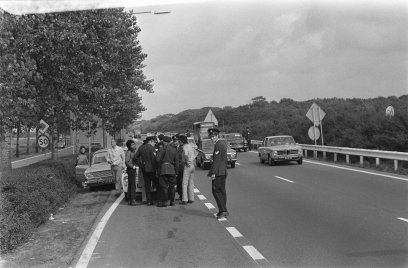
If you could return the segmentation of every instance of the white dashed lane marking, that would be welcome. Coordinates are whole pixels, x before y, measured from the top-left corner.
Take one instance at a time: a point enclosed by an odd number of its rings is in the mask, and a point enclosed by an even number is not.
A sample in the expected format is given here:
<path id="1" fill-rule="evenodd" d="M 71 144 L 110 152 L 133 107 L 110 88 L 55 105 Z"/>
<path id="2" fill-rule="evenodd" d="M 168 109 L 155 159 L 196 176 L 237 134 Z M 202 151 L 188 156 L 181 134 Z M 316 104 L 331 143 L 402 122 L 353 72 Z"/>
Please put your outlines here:
<path id="1" fill-rule="evenodd" d="M 396 218 L 402 221 L 408 222 L 408 219 L 400 217 Z"/>
<path id="2" fill-rule="evenodd" d="M 253 246 L 251 244 L 235 227 L 229 226 L 231 225 L 227 218 L 223 217 L 222 218 L 218 218 L 218 220 L 222 226 L 224 226 L 234 239 L 238 245 L 240 245 L 244 250 L 253 260 L 259 267 L 270 267 L 271 263 Z M 200 193 L 200 191 L 195 187 L 194 191 L 199 199 L 203 201 L 203 203 L 210 211 L 216 218 L 216 208 L 209 202 L 202 200 L 206 200 L 206 197 Z"/>
<path id="3" fill-rule="evenodd" d="M 215 209 L 215 207 L 210 203 L 204 203 L 205 206 L 209 209 Z"/>
<path id="4" fill-rule="evenodd" d="M 242 237 L 243 235 L 234 227 L 228 227 L 226 228 L 229 233 L 235 238 L 238 237 Z"/>
<path id="5" fill-rule="evenodd" d="M 294 181 L 289 180 L 279 176 L 274 176 L 277 178 L 281 180 L 288 181 L 286 182 L 294 183 Z"/>
<path id="6" fill-rule="evenodd" d="M 254 247 L 250 245 L 246 246 L 243 246 L 243 247 L 250 256 L 255 260 L 261 260 L 266 258 Z"/>

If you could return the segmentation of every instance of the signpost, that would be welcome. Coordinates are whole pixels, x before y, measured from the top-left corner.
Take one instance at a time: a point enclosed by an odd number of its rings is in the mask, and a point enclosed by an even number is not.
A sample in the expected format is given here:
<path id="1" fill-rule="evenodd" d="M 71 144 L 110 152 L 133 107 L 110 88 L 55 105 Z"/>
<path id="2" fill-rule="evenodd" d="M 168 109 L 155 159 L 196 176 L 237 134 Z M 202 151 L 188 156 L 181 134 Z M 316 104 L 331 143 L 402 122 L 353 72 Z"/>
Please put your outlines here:
<path id="1" fill-rule="evenodd" d="M 40 148 L 45 149 L 49 146 L 50 142 L 48 136 L 47 136 L 43 134 L 41 135 L 39 135 L 37 139 L 37 143 Z"/>
<path id="2" fill-rule="evenodd" d="M 43 120 L 41 118 L 40 123 L 40 125 L 43 127 L 38 130 L 41 134 L 43 134 L 48 130 L 49 126 L 49 124 L 48 124 Z"/>
<path id="3" fill-rule="evenodd" d="M 313 127 L 309 129 L 309 137 L 312 135 L 315 142 L 315 146 L 317 143 L 317 139 L 319 138 L 319 134 L 315 132 L 319 129 L 315 127 L 320 125 L 320 129 L 322 140 L 322 145 L 324 144 L 323 139 L 322 120 L 325 117 L 326 113 L 315 103 L 313 103 L 306 114 L 306 115 L 313 123 Z M 310 131 L 314 132 L 313 133 L 313 134 L 310 134 Z"/>

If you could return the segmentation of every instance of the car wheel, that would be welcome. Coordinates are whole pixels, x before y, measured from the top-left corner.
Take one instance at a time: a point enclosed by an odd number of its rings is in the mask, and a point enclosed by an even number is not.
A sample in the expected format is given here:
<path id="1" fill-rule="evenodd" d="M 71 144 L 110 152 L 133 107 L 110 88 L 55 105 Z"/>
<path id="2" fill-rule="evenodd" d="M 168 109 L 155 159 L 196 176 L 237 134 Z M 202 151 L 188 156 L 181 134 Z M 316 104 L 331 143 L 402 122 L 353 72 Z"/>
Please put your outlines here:
<path id="1" fill-rule="evenodd" d="M 268 157 L 268 163 L 270 166 L 274 166 L 275 164 L 274 160 L 270 157 Z"/>
<path id="2" fill-rule="evenodd" d="M 300 166 L 303 162 L 303 158 L 299 158 L 301 159 L 297 160 L 297 162 Z"/>
<path id="3" fill-rule="evenodd" d="M 231 168 L 235 168 L 235 162 L 231 162 Z"/>
<path id="4" fill-rule="evenodd" d="M 260 163 L 263 164 L 264 162 L 264 161 L 260 156 Z"/>
<path id="5" fill-rule="evenodd" d="M 210 165 L 207 163 L 203 163 L 202 166 L 203 170 L 205 170 L 210 169 Z"/>
<path id="6" fill-rule="evenodd" d="M 247 152 L 247 148 L 244 148 L 244 152 Z"/>

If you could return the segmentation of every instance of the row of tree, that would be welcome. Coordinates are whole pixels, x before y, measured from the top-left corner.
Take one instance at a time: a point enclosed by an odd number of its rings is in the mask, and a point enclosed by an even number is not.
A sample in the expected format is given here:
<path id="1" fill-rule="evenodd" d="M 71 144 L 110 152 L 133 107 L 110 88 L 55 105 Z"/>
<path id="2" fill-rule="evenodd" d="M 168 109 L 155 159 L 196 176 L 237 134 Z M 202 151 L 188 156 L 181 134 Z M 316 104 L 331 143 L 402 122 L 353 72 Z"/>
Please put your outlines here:
<path id="1" fill-rule="evenodd" d="M 296 101 L 289 99 L 283 99 L 278 102 L 274 101 L 269 102 L 262 96 L 253 98 L 251 104 L 243 105 L 235 108 L 231 107 L 218 108 L 214 107 L 206 107 L 194 110 L 187 110 L 175 115 L 171 114 L 163 115 L 147 121 L 139 122 L 143 132 L 169 131 L 176 132 L 192 128 L 193 123 L 204 119 L 209 109 L 213 111 L 218 120 L 220 129 L 226 132 L 242 132 L 249 126 L 252 140 L 262 140 L 265 136 L 286 134 L 293 136 L 298 143 L 311 144 L 315 142 L 308 137 L 308 129 L 312 126 L 312 122 L 305 115 L 314 101 L 327 113 L 322 122 L 323 129 L 324 145 L 332 146 L 386 150 L 408 152 L 408 94 L 398 97 L 381 97 L 369 99 L 341 99 L 337 98 L 323 99 L 316 99 L 305 101 Z M 386 116 L 385 110 L 389 106 L 393 106 L 396 114 L 392 117 Z M 317 144 L 321 144 L 320 138 Z"/>
<path id="2" fill-rule="evenodd" d="M 144 54 L 137 38 L 140 30 L 131 11 L 126 12 L 122 9 L 105 9 L 82 11 L 16 16 L 0 11 L 0 125 L 0 141 L 4 142 L 6 134 L 12 129 L 19 131 L 23 128 L 27 129 L 38 128 L 41 119 L 49 123 L 51 133 L 62 133 L 72 129 L 87 130 L 90 123 L 94 128 L 100 118 L 105 129 L 112 134 L 125 127 L 132 121 L 138 118 L 144 109 L 138 91 L 144 90 L 152 93 L 152 80 L 148 80 L 143 73 L 143 62 L 148 55 Z"/>

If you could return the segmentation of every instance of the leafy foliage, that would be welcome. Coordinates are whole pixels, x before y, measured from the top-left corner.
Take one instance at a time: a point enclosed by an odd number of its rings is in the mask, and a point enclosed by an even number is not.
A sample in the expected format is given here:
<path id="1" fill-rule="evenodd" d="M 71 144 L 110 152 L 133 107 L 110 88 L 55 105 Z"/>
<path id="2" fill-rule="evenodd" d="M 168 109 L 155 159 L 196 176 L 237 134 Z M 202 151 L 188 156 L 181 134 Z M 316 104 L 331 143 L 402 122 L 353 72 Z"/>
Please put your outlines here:
<path id="1" fill-rule="evenodd" d="M 60 206 L 64 204 L 72 194 L 76 191 L 75 181 L 74 156 L 56 161 L 45 161 L 19 169 L 8 171 L 3 174 L 0 183 L 0 252 L 6 252 L 11 250 L 29 238 L 33 230 L 46 221 L 50 215 Z"/>
<path id="2" fill-rule="evenodd" d="M 124 127 L 139 116 L 140 112 L 144 110 L 137 90 L 152 92 L 152 80 L 147 80 L 142 71 L 143 62 L 147 55 L 143 53 L 137 37 L 140 30 L 136 23 L 136 18 L 122 9 L 107 9 L 75 12 L 54 13 L 19 16 L 14 16 L 5 13 L 0 16 L 2 34 L 0 38 L 0 93 L 1 98 L 0 117 L 2 123 L 11 127 L 17 121 L 25 123 L 28 119 L 38 124 L 40 118 L 52 124 L 51 129 L 65 130 L 69 128 L 86 129 L 89 121 L 95 122 L 98 118 L 102 119 L 107 129 L 112 133 Z M 77 115 L 75 125 L 70 119 L 70 112 Z"/>

